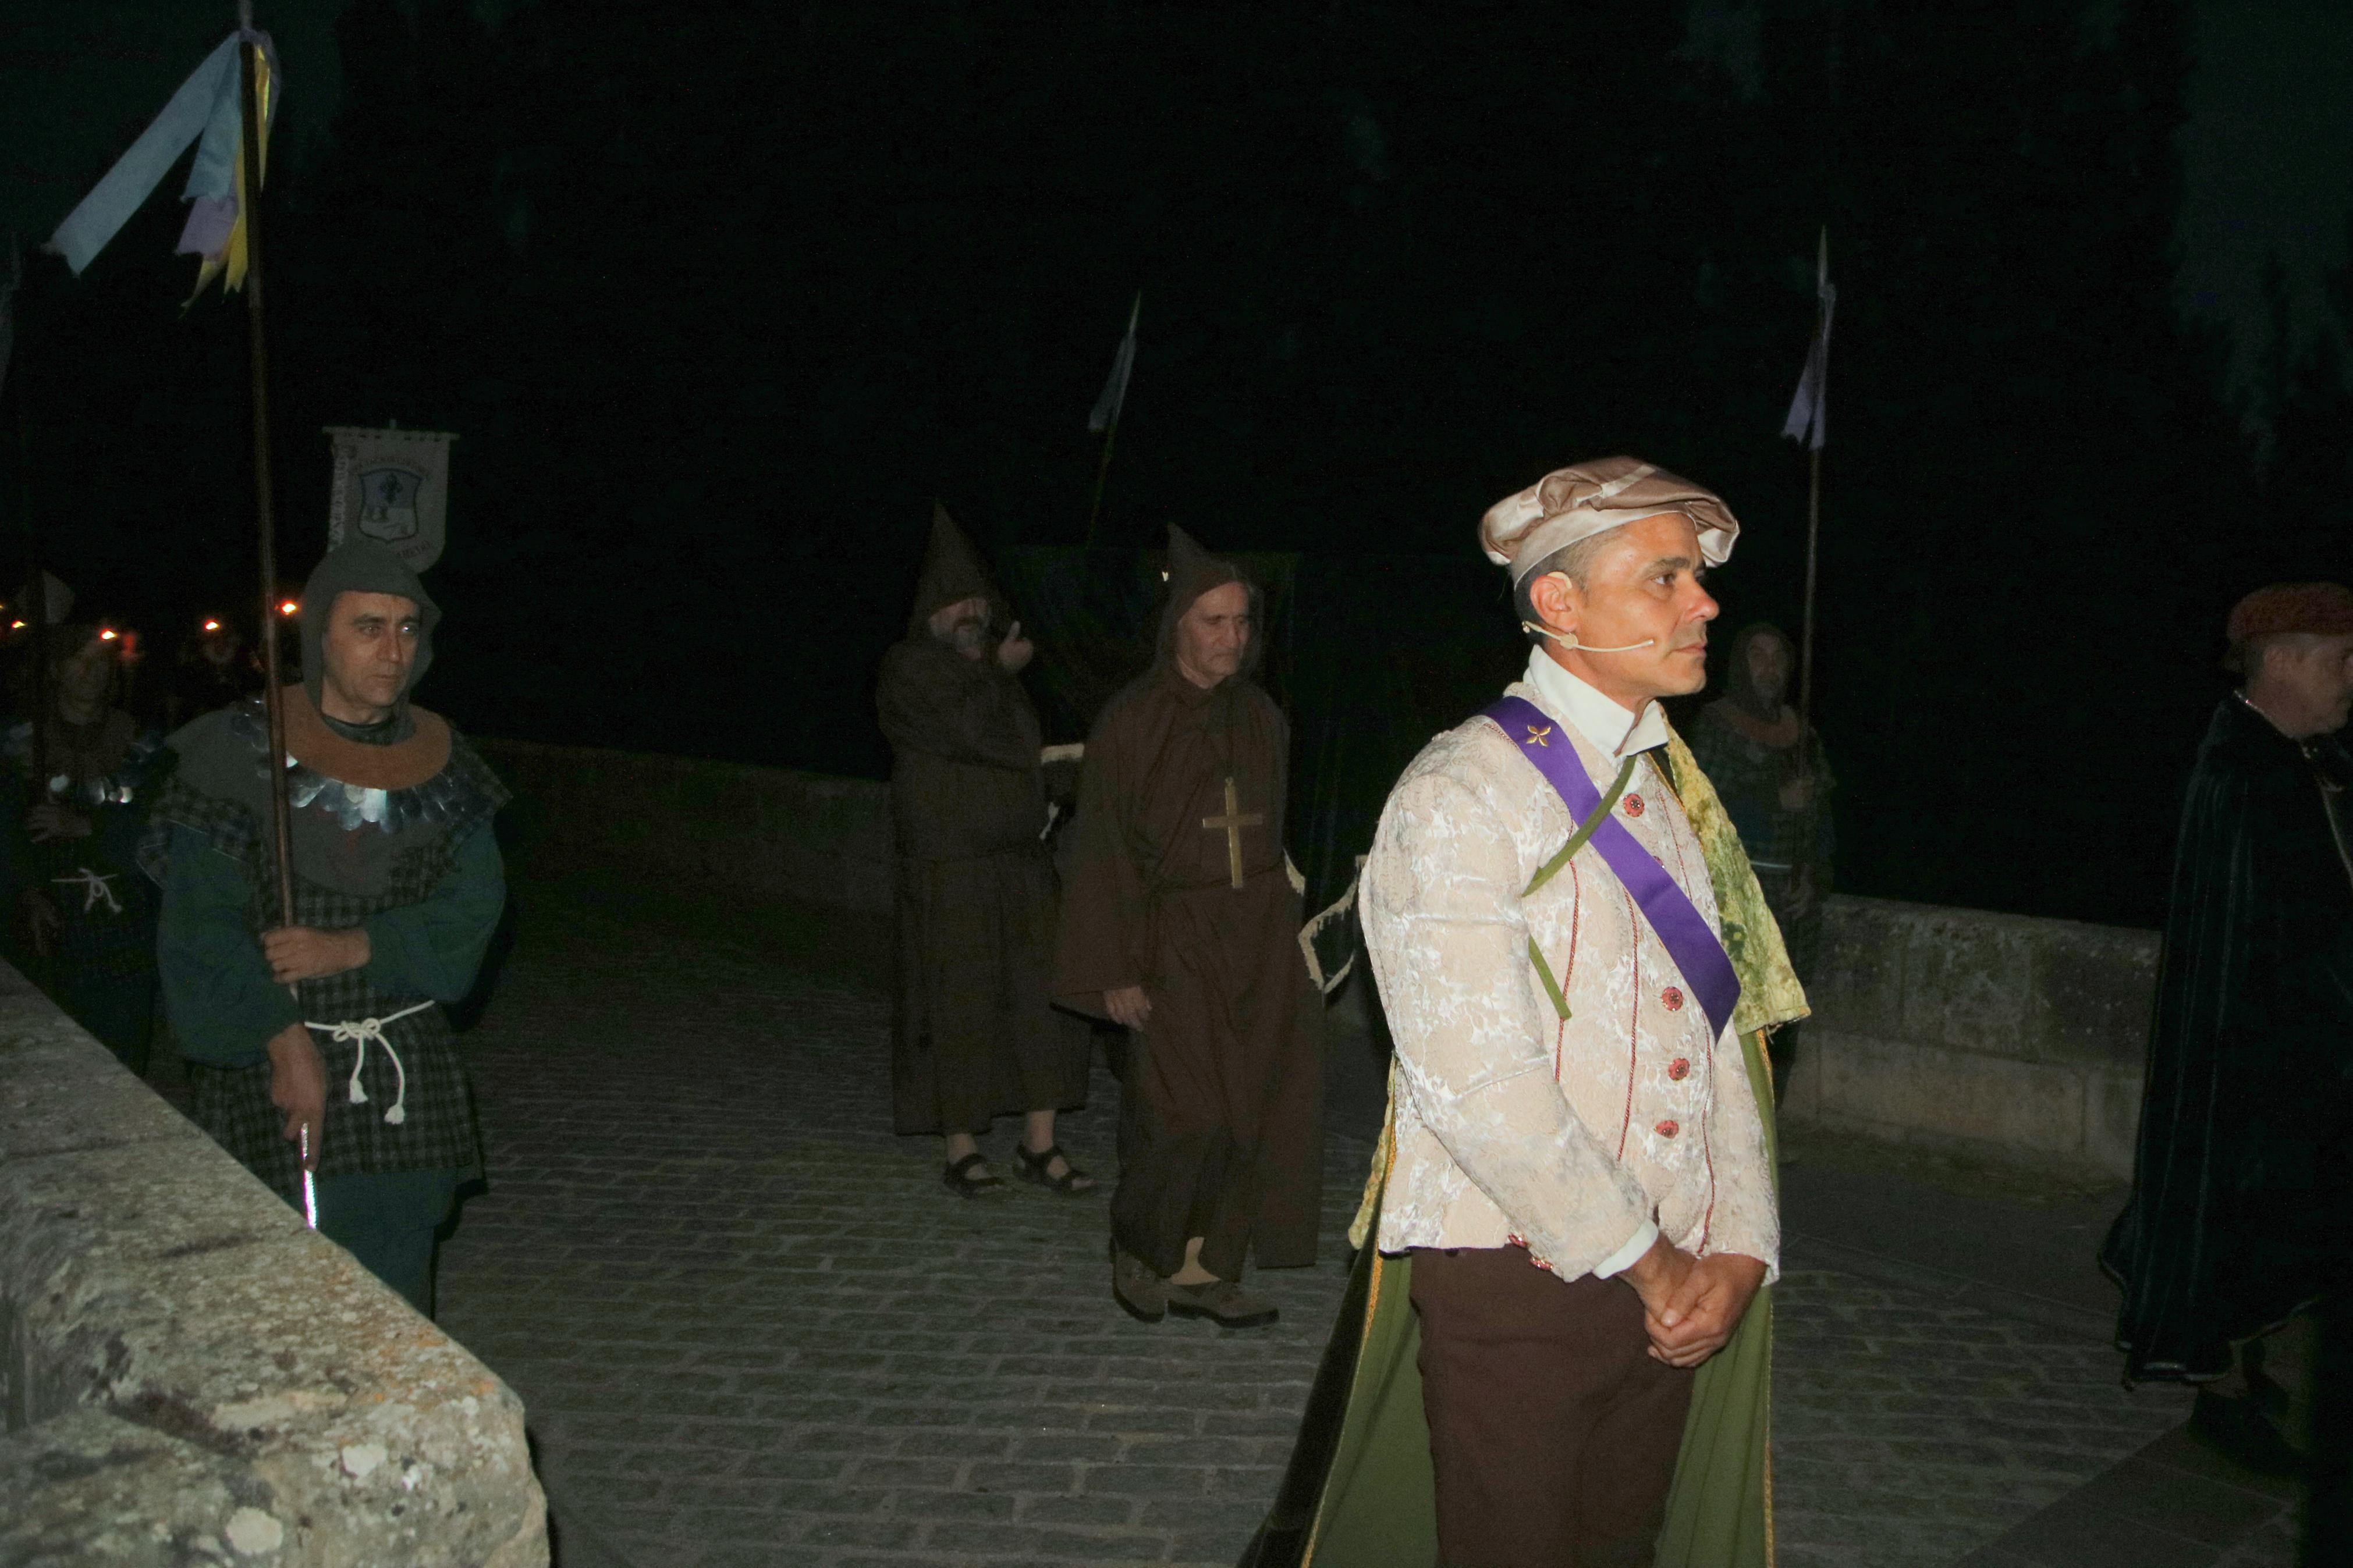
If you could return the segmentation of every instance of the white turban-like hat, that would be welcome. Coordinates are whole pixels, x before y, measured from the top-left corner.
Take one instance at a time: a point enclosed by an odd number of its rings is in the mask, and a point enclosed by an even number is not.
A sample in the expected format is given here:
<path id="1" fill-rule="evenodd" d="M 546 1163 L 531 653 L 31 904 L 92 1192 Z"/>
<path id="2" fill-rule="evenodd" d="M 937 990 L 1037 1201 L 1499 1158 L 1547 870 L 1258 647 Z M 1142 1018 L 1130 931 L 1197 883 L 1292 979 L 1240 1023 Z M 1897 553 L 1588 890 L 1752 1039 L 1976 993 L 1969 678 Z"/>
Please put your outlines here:
<path id="1" fill-rule="evenodd" d="M 1489 560 L 1510 570 L 1515 586 L 1549 556 L 1586 538 L 1650 516 L 1677 511 L 1689 519 L 1697 531 L 1702 554 L 1708 564 L 1719 564 L 1729 558 L 1740 524 L 1717 495 L 1683 479 L 1630 457 L 1612 457 L 1558 469 L 1487 510 L 1481 523 L 1481 542 Z"/>

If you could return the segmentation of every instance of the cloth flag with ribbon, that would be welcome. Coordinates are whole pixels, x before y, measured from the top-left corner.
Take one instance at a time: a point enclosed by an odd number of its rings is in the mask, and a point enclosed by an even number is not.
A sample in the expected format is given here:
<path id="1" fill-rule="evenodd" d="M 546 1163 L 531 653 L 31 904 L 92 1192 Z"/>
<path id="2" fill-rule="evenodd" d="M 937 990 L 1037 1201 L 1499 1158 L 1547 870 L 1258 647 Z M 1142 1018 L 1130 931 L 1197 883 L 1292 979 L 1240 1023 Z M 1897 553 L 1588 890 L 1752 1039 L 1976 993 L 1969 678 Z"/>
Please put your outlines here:
<path id="1" fill-rule="evenodd" d="M 1818 251 L 1817 284 L 1818 321 L 1803 369 L 1781 434 L 1787 437 L 1802 442 L 1817 451 L 1824 446 L 1827 360 L 1837 291 L 1828 277 L 1826 230 Z"/>
<path id="2" fill-rule="evenodd" d="M 263 163 L 278 96 L 279 71 L 273 45 L 266 33 L 242 29 L 227 37 L 181 85 L 150 125 L 58 227 L 47 244 L 79 276 L 120 230 L 192 143 L 196 149 L 182 199 L 191 205 L 175 253 L 201 256 L 196 294 L 219 275 L 229 290 L 242 288 L 247 266 L 239 51 L 243 44 L 258 44 L 261 57 L 254 78 Z"/>
<path id="3" fill-rule="evenodd" d="M 1089 417 L 1088 427 L 1091 432 L 1099 434 L 1116 425 L 1122 411 L 1135 356 L 1141 297 L 1139 291 L 1132 307 L 1130 320 L 1120 345 L 1109 377 Z"/>

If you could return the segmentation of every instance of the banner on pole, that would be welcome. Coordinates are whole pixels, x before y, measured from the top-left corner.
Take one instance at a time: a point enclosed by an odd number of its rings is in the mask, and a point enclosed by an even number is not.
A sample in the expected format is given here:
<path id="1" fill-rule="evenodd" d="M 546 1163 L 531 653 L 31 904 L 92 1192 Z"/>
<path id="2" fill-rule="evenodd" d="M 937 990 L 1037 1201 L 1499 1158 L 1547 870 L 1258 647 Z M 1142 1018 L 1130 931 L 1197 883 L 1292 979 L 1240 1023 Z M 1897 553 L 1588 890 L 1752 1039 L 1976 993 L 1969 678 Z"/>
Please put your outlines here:
<path id="1" fill-rule="evenodd" d="M 415 571 L 424 571 L 438 561 L 445 541 L 448 448 L 457 437 L 452 433 L 390 428 L 326 427 L 334 458 L 328 531 L 330 550 L 356 536 L 375 540 L 394 549 Z"/>
<path id="2" fill-rule="evenodd" d="M 1781 433 L 1819 451 L 1825 444 L 1827 359 L 1837 293 L 1828 276 L 1826 228 L 1818 253 L 1817 285 L 1817 325 L 1810 344 L 1807 358 Z"/>
<path id="3" fill-rule="evenodd" d="M 1134 363 L 1141 295 L 1139 290 L 1132 306 L 1130 320 L 1115 355 L 1113 366 L 1097 402 L 1090 415 L 1088 427 L 1091 432 L 1100 434 L 1117 425 Z"/>
<path id="4" fill-rule="evenodd" d="M 192 205 L 175 252 L 201 256 L 197 292 L 225 270 L 227 289 L 241 288 L 246 266 L 242 148 L 241 47 L 249 42 L 262 51 L 256 85 L 263 157 L 279 97 L 275 47 L 268 35 L 241 27 L 215 48 L 174 93 L 147 128 L 54 232 L 47 245 L 79 277 L 192 144 L 197 147 L 182 199 Z"/>

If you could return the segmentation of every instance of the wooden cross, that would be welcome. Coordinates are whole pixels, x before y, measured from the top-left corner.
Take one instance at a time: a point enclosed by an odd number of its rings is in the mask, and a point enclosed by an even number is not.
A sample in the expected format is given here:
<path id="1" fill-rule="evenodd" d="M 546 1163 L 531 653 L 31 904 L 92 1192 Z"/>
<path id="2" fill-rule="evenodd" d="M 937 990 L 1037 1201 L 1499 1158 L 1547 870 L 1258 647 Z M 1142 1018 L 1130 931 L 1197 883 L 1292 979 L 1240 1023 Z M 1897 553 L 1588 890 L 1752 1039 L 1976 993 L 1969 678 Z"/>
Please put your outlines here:
<path id="1" fill-rule="evenodd" d="M 1235 780 L 1229 776 L 1224 782 L 1225 816 L 1205 817 L 1201 824 L 1207 831 L 1222 831 L 1226 833 L 1230 884 L 1237 890 L 1244 886 L 1240 829 L 1264 826 L 1264 814 L 1244 814 L 1240 811 Z"/>

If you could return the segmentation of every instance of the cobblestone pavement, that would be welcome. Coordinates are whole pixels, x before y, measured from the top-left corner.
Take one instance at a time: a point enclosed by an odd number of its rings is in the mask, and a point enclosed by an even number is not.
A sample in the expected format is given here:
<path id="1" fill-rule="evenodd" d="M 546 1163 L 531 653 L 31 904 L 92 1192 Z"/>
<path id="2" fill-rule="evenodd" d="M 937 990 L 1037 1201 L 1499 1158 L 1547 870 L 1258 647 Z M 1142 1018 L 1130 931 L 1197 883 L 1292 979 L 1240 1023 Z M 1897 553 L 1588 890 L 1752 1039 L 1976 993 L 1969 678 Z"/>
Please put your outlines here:
<path id="1" fill-rule="evenodd" d="M 993 1202 L 959 1203 L 939 1188 L 936 1145 L 887 1132 L 887 1021 L 878 921 L 777 910 L 713 913 L 586 879 L 522 893 L 521 941 L 470 1044 L 490 1152 L 490 1181 L 442 1254 L 440 1321 L 517 1387 L 530 1412 L 567 1568 L 948 1563 L 1232 1563 L 1272 1495 L 1343 1280 L 1341 1239 L 1368 1151 L 1335 1138 L 1328 1161 L 1324 1262 L 1254 1279 L 1283 1308 L 1281 1324 L 1258 1333 L 1130 1321 L 1107 1299 L 1103 1197 L 1065 1200 L 1028 1186 Z M 1910 1568 L 1950 1563 L 2179 1423 L 2179 1399 L 2118 1390 L 2113 1354 L 2094 1342 L 1819 1268 L 1798 1258 L 1780 1289 L 1776 1468 L 1783 1563 Z M 1092 1107 L 1062 1125 L 1072 1155 L 1107 1178 L 1116 1087 L 1099 1070 Z"/>

